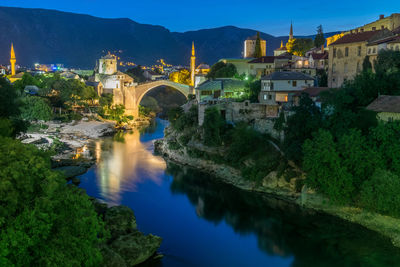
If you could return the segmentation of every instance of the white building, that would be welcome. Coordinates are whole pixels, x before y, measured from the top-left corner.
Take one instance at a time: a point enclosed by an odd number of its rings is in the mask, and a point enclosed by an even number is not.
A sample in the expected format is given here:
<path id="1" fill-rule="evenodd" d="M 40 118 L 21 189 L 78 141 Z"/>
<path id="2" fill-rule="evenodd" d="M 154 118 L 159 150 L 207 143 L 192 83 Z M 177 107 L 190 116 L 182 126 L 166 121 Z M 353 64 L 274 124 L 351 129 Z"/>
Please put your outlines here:
<path id="1" fill-rule="evenodd" d="M 304 88 L 314 86 L 314 78 L 310 76 L 300 72 L 283 71 L 281 72 L 275 72 L 269 75 L 265 76 L 261 78 L 261 90 L 259 96 L 259 102 L 263 104 L 270 105 L 293 105 L 293 95 L 297 92 L 303 90 Z"/>

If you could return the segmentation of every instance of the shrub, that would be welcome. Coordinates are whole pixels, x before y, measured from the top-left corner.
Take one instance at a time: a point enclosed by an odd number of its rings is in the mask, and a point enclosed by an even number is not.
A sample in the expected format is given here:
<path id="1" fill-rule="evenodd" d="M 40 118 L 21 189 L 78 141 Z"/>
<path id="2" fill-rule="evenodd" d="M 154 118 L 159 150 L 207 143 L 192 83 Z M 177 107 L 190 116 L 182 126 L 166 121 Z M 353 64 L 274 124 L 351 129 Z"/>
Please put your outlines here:
<path id="1" fill-rule="evenodd" d="M 23 145 L 18 141 L 6 138 L 0 138 L 0 203 L 0 259 L 0 266 L 99 266 L 102 259 L 99 248 L 106 235 L 103 223 L 97 216 L 88 196 L 75 187 L 66 185 L 65 180 L 60 174 L 50 169 L 50 159 L 45 153 L 30 145 Z"/>
<path id="2" fill-rule="evenodd" d="M 360 200 L 360 205 L 370 210 L 398 217 L 400 217 L 400 177 L 389 171 L 378 169 L 371 178 L 364 182 L 362 186 Z"/>

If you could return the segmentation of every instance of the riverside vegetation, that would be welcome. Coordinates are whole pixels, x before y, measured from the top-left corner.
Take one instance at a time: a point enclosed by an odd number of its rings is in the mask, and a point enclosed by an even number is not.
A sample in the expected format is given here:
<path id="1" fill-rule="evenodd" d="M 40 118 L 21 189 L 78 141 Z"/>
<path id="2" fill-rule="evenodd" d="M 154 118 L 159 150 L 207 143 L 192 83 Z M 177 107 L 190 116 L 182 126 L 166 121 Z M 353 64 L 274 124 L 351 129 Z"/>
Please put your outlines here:
<path id="1" fill-rule="evenodd" d="M 137 230 L 134 214 L 128 207 L 118 206 L 109 208 L 95 199 L 90 198 L 85 192 L 67 181 L 64 173 L 51 169 L 61 163 L 52 161 L 51 157 L 66 145 L 55 139 L 50 149 L 40 149 L 31 144 L 24 144 L 15 137 L 28 130 L 34 130 L 32 126 L 46 127 L 42 122 L 54 118 L 64 121 L 80 119 L 79 108 L 86 108 L 91 112 L 91 104 L 94 91 L 78 81 L 61 79 L 59 76 L 34 78 L 28 74 L 11 86 L 5 79 L 0 78 L 0 225 L 0 266 L 134 266 L 154 256 L 161 243 L 161 238 L 151 235 L 145 235 Z M 43 81 L 43 89 L 50 92 L 32 96 L 27 95 L 22 91 L 26 85 Z M 100 110 L 110 107 L 109 97 L 105 96 L 105 104 L 100 106 Z M 120 110 L 115 115 L 114 119 L 121 119 Z M 57 106 L 62 113 L 52 113 Z M 39 124 L 32 124 L 32 120 L 39 121 Z M 81 167 L 83 163 L 73 162 Z M 111 116 L 112 111 L 105 114 Z"/>
<path id="2" fill-rule="evenodd" d="M 380 94 L 400 95 L 400 52 L 381 51 L 377 59 L 374 73 L 366 58 L 363 71 L 352 80 L 345 83 L 342 88 L 332 89 L 321 96 L 324 105 L 319 109 L 307 95 L 302 95 L 299 106 L 293 108 L 293 114 L 287 118 L 280 116 L 275 123 L 275 130 L 284 132 L 284 141 L 275 140 L 269 135 L 256 132 L 249 125 L 239 124 L 233 126 L 225 122 L 216 108 L 206 108 L 203 127 L 198 127 L 196 105 L 186 113 L 181 109 L 176 109 L 171 112 L 169 118 L 172 126 L 166 132 L 166 140 L 160 141 L 157 147 L 164 153 L 178 161 L 182 159 L 184 163 L 191 164 L 189 160 L 183 159 L 183 155 L 207 161 L 210 165 L 192 162 L 194 167 L 202 166 L 205 171 L 213 164 L 228 166 L 234 170 L 221 175 L 233 177 L 235 172 L 252 186 L 238 186 L 249 190 L 266 191 L 265 187 L 271 187 L 271 179 L 278 182 L 272 182 L 287 191 L 283 194 L 276 189 L 271 192 L 281 196 L 296 196 L 296 201 L 312 208 L 320 209 L 358 223 L 377 231 L 389 237 L 395 245 L 400 246 L 400 231 L 399 227 L 400 209 L 400 198 L 398 194 L 400 187 L 400 143 L 398 139 L 400 132 L 400 121 L 386 122 L 377 121 L 376 114 L 364 108 Z M 234 178 L 225 177 L 228 181 Z"/>

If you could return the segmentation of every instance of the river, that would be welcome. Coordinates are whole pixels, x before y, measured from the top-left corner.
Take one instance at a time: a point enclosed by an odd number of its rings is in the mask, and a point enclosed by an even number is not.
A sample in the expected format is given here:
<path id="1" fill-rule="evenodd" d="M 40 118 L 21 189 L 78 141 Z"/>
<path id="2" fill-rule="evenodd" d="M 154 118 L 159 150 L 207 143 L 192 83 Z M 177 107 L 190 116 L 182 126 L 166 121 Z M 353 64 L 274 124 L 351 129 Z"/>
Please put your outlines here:
<path id="1" fill-rule="evenodd" d="M 168 162 L 153 153 L 154 148 L 153 141 L 163 137 L 163 131 L 168 122 L 158 119 L 154 124 L 144 130 L 118 134 L 113 137 L 101 139 L 93 143 L 91 150 L 96 159 L 97 164 L 81 177 L 81 187 L 85 188 L 88 194 L 103 200 L 111 205 L 126 205 L 134 210 L 139 230 L 161 236 L 163 240 L 160 251 L 164 256 L 160 261 L 147 263 L 145 266 L 312 266 L 400 266 L 400 252 L 386 239 L 357 225 L 348 223 L 333 217 L 302 209 L 295 205 L 264 195 L 242 191 L 220 182 L 215 178 L 195 170 Z"/>

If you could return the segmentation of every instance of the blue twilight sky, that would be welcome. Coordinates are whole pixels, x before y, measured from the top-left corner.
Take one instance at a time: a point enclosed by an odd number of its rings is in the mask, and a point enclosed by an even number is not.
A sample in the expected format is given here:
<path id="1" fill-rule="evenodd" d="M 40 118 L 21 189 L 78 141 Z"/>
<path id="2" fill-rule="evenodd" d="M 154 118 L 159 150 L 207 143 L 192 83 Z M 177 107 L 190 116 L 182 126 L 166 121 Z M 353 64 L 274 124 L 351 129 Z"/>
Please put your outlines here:
<path id="1" fill-rule="evenodd" d="M 186 0 L 0 0 L 0 6 L 5 6 L 54 9 L 64 11 L 87 14 L 107 18 L 129 18 L 140 23 L 162 25 L 170 30 L 179 32 L 230 25 L 258 30 L 277 36 L 288 34 L 290 21 L 293 21 L 295 35 L 304 35 L 313 34 L 318 25 L 322 24 L 325 32 L 343 30 L 359 26 L 377 19 L 380 14 L 388 15 L 400 12 L 400 0 L 383 1 L 369 0 L 360 1 L 338 0 L 329 1 L 317 0 L 285 0 L 255 0 L 251 1 L 245 0 L 198 0 L 194 1 Z"/>

